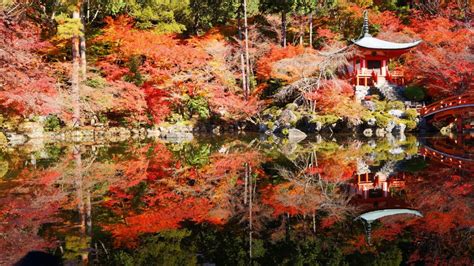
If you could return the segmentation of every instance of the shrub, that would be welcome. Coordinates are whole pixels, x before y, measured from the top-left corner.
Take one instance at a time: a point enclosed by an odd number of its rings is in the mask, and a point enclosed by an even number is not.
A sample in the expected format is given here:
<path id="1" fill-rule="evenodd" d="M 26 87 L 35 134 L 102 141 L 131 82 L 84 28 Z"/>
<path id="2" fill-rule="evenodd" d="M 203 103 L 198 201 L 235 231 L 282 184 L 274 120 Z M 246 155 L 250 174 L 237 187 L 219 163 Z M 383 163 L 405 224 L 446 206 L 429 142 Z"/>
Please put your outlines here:
<path id="1" fill-rule="evenodd" d="M 201 119 L 206 119 L 210 117 L 209 107 L 208 104 L 207 100 L 203 97 L 202 96 L 198 96 L 190 99 L 187 103 L 187 105 L 191 113 L 195 113 L 198 114 Z"/>
<path id="2" fill-rule="evenodd" d="M 60 129 L 64 124 L 57 115 L 48 115 L 45 120 L 44 122 L 44 126 L 43 126 L 45 131 L 56 131 Z"/>
<path id="3" fill-rule="evenodd" d="M 320 122 L 324 125 L 328 125 L 336 123 L 339 119 L 340 121 L 340 117 L 333 115 L 317 115 L 316 117 L 315 115 L 311 121 L 312 122 Z"/>
<path id="4" fill-rule="evenodd" d="M 374 112 L 374 116 L 376 120 L 376 125 L 383 128 L 387 126 L 390 120 L 390 118 L 383 114 L 379 112 Z"/>
<path id="5" fill-rule="evenodd" d="M 100 89 L 105 87 L 106 85 L 106 80 L 103 78 L 99 76 L 95 76 L 95 77 L 88 78 L 85 82 L 86 85 L 93 88 Z"/>
<path id="6" fill-rule="evenodd" d="M 391 110 L 393 109 L 400 110 L 404 110 L 405 108 L 405 106 L 403 102 L 399 101 L 389 101 L 386 106 L 387 110 Z"/>
<path id="7" fill-rule="evenodd" d="M 417 109 L 411 109 L 411 108 L 406 110 L 404 116 L 405 114 L 406 119 L 411 120 L 415 120 L 418 115 L 417 111 L 415 110 Z"/>
<path id="8" fill-rule="evenodd" d="M 425 99 L 426 95 L 425 89 L 423 87 L 416 85 L 411 85 L 407 87 L 406 87 L 404 91 L 404 94 L 407 99 L 414 101 L 421 101 Z"/>

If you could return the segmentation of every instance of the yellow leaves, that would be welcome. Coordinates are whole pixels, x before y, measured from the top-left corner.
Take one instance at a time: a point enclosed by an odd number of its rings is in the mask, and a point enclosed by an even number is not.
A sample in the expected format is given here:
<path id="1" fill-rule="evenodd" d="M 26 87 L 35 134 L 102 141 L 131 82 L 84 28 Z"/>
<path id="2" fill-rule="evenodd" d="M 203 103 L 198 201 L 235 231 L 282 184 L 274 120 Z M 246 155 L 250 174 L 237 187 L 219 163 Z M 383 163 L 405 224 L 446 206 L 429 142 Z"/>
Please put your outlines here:
<path id="1" fill-rule="evenodd" d="M 55 38 L 58 40 L 64 40 L 72 38 L 74 36 L 81 36 L 84 34 L 82 30 L 82 24 L 80 18 L 71 18 L 67 15 L 63 13 L 59 14 L 55 19 L 58 24 L 57 30 L 57 34 Z"/>

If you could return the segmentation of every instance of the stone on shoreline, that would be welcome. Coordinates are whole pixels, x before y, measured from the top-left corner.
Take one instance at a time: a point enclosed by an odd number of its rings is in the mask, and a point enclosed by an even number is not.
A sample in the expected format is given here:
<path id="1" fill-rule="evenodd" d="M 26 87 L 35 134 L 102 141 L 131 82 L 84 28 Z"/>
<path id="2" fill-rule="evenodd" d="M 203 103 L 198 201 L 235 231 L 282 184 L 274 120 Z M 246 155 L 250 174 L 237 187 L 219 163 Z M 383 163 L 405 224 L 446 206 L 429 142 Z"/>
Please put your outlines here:
<path id="1" fill-rule="evenodd" d="M 303 132 L 295 128 L 290 128 L 288 131 L 288 140 L 291 142 L 298 142 L 305 139 L 308 136 Z"/>

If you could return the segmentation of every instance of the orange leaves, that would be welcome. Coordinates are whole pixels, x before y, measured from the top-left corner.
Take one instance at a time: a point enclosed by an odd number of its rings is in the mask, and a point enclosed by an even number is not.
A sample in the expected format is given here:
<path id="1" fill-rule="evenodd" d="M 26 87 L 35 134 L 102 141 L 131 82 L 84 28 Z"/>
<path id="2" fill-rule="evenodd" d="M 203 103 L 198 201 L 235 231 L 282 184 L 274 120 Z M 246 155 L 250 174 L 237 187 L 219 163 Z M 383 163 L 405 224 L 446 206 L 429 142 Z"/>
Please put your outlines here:
<path id="1" fill-rule="evenodd" d="M 282 59 L 291 58 L 304 53 L 305 49 L 300 46 L 295 46 L 289 45 L 285 48 L 273 45 L 272 45 L 267 55 L 263 57 L 258 61 L 257 66 L 257 78 L 260 80 L 266 80 L 272 78 L 272 67 L 274 63 Z"/>

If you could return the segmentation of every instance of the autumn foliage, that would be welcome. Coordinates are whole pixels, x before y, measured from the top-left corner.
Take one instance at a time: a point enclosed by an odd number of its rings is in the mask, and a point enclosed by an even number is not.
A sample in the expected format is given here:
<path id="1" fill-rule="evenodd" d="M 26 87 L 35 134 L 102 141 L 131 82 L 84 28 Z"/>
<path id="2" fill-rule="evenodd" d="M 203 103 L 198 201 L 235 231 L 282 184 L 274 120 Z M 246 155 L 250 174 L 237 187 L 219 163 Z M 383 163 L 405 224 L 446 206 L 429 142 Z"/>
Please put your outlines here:
<path id="1" fill-rule="evenodd" d="M 56 79 L 53 76 L 53 70 L 48 64 L 44 63 L 38 52 L 51 45 L 47 42 L 43 42 L 40 38 L 41 29 L 33 23 L 27 21 L 16 23 L 8 23 L 0 16 L 0 60 L 0 111 L 8 113 L 16 113 L 21 115 L 58 113 L 62 108 L 61 103 L 57 101 Z"/>

